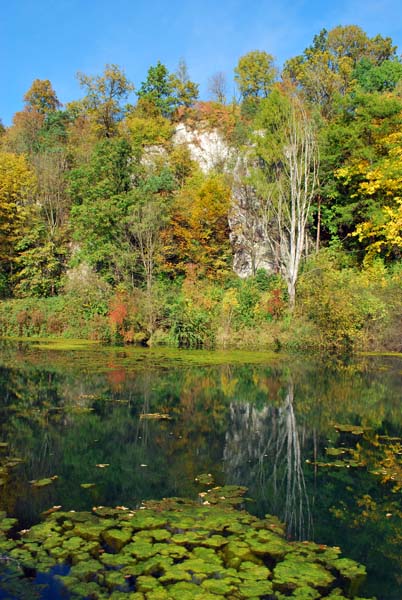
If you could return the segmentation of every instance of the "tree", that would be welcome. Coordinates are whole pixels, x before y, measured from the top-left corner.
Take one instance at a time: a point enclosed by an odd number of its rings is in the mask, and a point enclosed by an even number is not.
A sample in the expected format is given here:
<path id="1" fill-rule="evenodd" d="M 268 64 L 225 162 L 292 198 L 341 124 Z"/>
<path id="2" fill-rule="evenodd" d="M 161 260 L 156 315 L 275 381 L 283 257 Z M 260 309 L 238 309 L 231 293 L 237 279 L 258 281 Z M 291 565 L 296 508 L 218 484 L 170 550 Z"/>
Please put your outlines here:
<path id="1" fill-rule="evenodd" d="M 211 95 L 213 100 L 219 103 L 224 104 L 226 103 L 227 91 L 227 83 L 225 74 L 221 70 L 212 75 L 209 79 L 208 84 L 208 89 Z"/>
<path id="2" fill-rule="evenodd" d="M 45 121 L 45 115 L 35 110 L 23 110 L 14 114 L 12 126 L 8 128 L 3 137 L 2 144 L 3 148 L 7 151 L 20 154 L 24 153 L 31 157 L 37 151 L 40 145 L 40 134 Z"/>
<path id="3" fill-rule="evenodd" d="M 16 255 L 16 245 L 22 234 L 21 231 L 26 223 L 36 187 L 35 177 L 24 156 L 19 156 L 12 153 L 0 152 L 0 270 L 7 275 L 14 270 L 13 262 Z"/>
<path id="4" fill-rule="evenodd" d="M 336 171 L 336 177 L 347 185 L 354 181 L 354 195 L 357 201 L 369 207 L 365 215 L 365 220 L 358 223 L 352 235 L 365 245 L 366 258 L 370 260 L 379 255 L 400 260 L 402 249 L 402 133 L 396 131 L 379 140 L 382 149 L 388 151 L 383 156 L 379 156 L 375 163 L 365 160 L 353 161 Z"/>
<path id="5" fill-rule="evenodd" d="M 121 233 L 126 213 L 128 200 L 127 195 L 132 186 L 130 178 L 135 177 L 135 166 L 131 161 L 131 147 L 125 139 L 111 138 L 98 142 L 88 163 L 74 169 L 70 173 L 69 193 L 72 199 L 71 220 L 74 238 L 79 244 L 79 249 L 72 260 L 76 262 L 85 261 L 108 281 L 117 282 L 122 280 L 127 260 L 127 247 L 121 243 L 122 239 Z M 135 256 L 130 262 L 135 261 Z"/>
<path id="6" fill-rule="evenodd" d="M 338 108 L 331 121 L 321 130 L 321 139 L 320 182 L 323 199 L 322 208 L 322 226 L 324 239 L 341 239 L 349 251 L 361 250 L 356 237 L 350 235 L 359 223 L 371 220 L 374 214 L 390 201 L 385 192 L 390 188 L 381 184 L 373 194 L 367 194 L 361 184 L 367 181 L 366 174 L 370 172 L 374 174 L 378 166 L 383 173 L 389 172 L 389 165 L 397 166 L 399 158 L 392 156 L 391 148 L 399 146 L 392 135 L 400 129 L 402 109 L 401 100 L 394 94 L 377 92 L 367 93 L 357 90 L 349 94 L 338 103 Z M 385 164 L 383 159 L 391 159 L 390 165 Z"/>
<path id="7" fill-rule="evenodd" d="M 261 197 L 261 217 L 265 231 L 265 238 L 270 246 L 272 254 L 276 258 L 278 266 L 287 283 L 290 308 L 294 308 L 297 282 L 301 260 L 306 247 L 307 226 L 312 201 L 317 191 L 318 177 L 318 150 L 314 125 L 311 118 L 301 100 L 295 93 L 284 94 L 276 89 L 267 99 L 262 102 L 256 124 L 258 132 L 255 138 L 257 158 L 261 166 L 255 170 L 255 182 Z"/>
<path id="8" fill-rule="evenodd" d="M 360 27 L 354 25 L 338 26 L 328 32 L 324 29 L 314 37 L 313 44 L 305 50 L 303 54 L 292 58 L 286 62 L 283 73 L 284 79 L 288 78 L 304 92 L 308 100 L 319 105 L 325 117 L 330 117 L 337 95 L 345 96 L 354 86 L 354 69 L 363 58 L 367 58 L 371 64 L 376 66 L 395 55 L 395 49 L 390 38 L 383 38 L 379 36 L 370 39 Z"/>
<path id="9" fill-rule="evenodd" d="M 375 65 L 367 58 L 363 58 L 354 69 L 353 76 L 364 91 L 369 92 L 378 92 L 393 91 L 402 79 L 402 63 L 398 59 L 384 61 L 379 65 Z"/>
<path id="10" fill-rule="evenodd" d="M 152 66 L 148 69 L 147 78 L 142 84 L 137 93 L 139 100 L 149 104 L 157 110 L 162 116 L 167 117 L 171 116 L 176 106 L 176 100 L 173 94 L 170 75 L 165 65 L 158 61 L 156 65 Z"/>
<path id="11" fill-rule="evenodd" d="M 227 271 L 231 254 L 229 239 L 228 212 L 230 205 L 230 190 L 220 175 L 211 175 L 206 176 L 198 172 L 191 176 L 178 193 L 174 203 L 170 225 L 164 236 L 164 252 L 167 269 L 172 272 L 181 274 L 185 273 L 190 264 L 197 265 L 200 272 L 209 276 L 216 277 Z"/>
<path id="12" fill-rule="evenodd" d="M 132 236 L 137 247 L 145 276 L 146 288 L 149 296 L 151 294 L 156 265 L 161 251 L 161 233 L 167 222 L 171 193 L 174 188 L 174 179 L 172 173 L 166 168 L 157 173 L 145 173 L 137 188 L 131 194 L 131 204 L 128 210 L 126 221 L 128 234 Z"/>
<path id="13" fill-rule="evenodd" d="M 151 291 L 160 243 L 160 235 L 174 182 L 174 178 L 169 169 L 137 163 L 133 160 L 130 144 L 124 139 L 115 138 L 98 143 L 89 164 L 73 170 L 71 174 L 70 192 L 74 202 L 72 210 L 72 224 L 74 228 L 74 236 L 80 246 L 74 261 L 85 261 L 111 283 L 125 282 L 133 286 L 145 280 L 147 290 Z"/>
<path id="14" fill-rule="evenodd" d="M 101 136 L 107 137 L 111 137 L 115 135 L 117 131 L 117 124 L 122 118 L 124 114 L 124 109 L 121 104 L 129 95 L 134 88 L 121 69 L 116 64 L 107 64 L 105 68 L 102 76 L 88 76 L 80 72 L 77 75 L 81 87 L 85 89 L 86 95 L 81 102 L 84 109 L 88 111 L 94 122 Z"/>
<path id="15" fill-rule="evenodd" d="M 34 110 L 42 114 L 46 114 L 57 111 L 61 106 L 60 100 L 59 101 L 50 81 L 46 80 L 35 79 L 31 87 L 24 96 L 24 102 L 25 100 L 27 110 Z"/>
<path id="16" fill-rule="evenodd" d="M 6 131 L 3 141 L 3 147 L 12 152 L 25 153 L 31 157 L 45 146 L 66 141 L 66 128 L 69 117 L 67 113 L 59 110 L 61 105 L 53 89 L 49 80 L 42 80 L 36 79 L 31 87 L 24 96 L 25 104 L 24 110 L 15 113 L 12 126 Z"/>
<path id="17" fill-rule="evenodd" d="M 235 69 L 235 80 L 238 86 L 243 99 L 251 98 L 254 99 L 268 97 L 277 74 L 277 70 L 273 64 L 274 60 L 273 56 L 263 51 L 254 50 L 248 53 L 240 58 Z"/>
<path id="18" fill-rule="evenodd" d="M 199 96 L 199 85 L 191 81 L 189 75 L 187 66 L 184 60 L 181 60 L 175 73 L 171 74 L 169 78 L 170 83 L 173 95 L 176 99 L 176 106 L 178 107 L 182 106 L 188 108 L 192 106 L 195 103 Z"/>
<path id="19" fill-rule="evenodd" d="M 358 225 L 353 235 L 358 236 L 359 241 L 367 243 L 366 254 L 366 258 L 370 260 L 380 255 L 400 260 L 402 256 L 402 198 L 398 198 L 396 208 L 388 206 L 382 208 L 381 215 L 377 215 L 373 220 Z"/>

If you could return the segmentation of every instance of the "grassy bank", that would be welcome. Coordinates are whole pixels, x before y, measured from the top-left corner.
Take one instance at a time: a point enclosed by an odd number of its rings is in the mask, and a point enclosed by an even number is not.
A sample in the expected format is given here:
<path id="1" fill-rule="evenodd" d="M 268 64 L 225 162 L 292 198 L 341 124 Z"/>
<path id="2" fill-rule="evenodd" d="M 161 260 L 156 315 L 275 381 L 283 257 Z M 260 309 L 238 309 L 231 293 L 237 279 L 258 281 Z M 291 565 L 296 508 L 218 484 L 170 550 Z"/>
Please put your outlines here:
<path id="1" fill-rule="evenodd" d="M 10 337 L 84 339 L 112 343 L 159 345 L 193 348 L 326 352 L 340 354 L 356 351 L 377 351 L 400 352 L 402 348 L 401 308 L 402 304 L 402 276 L 400 270 L 387 271 L 380 262 L 362 270 L 336 266 L 328 255 L 322 255 L 309 262 L 300 278 L 296 310 L 289 312 L 285 287 L 280 277 L 258 273 L 256 277 L 245 280 L 231 277 L 218 282 L 189 276 L 178 282 L 158 281 L 150 293 L 140 289 L 110 289 L 104 286 L 84 285 L 57 297 L 12 299 L 0 302 L 0 335 Z"/>

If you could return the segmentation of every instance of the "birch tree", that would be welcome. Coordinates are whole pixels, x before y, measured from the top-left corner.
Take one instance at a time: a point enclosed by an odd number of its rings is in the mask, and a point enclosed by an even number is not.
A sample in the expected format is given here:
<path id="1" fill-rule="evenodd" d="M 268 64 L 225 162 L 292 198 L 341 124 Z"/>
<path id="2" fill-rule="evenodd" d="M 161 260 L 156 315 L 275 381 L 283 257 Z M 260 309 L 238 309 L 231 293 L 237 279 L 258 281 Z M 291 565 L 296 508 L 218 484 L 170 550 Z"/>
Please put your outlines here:
<path id="1" fill-rule="evenodd" d="M 264 238 L 269 246 L 277 268 L 286 280 L 289 297 L 290 308 L 294 309 L 297 282 L 301 261 L 306 250 L 308 237 L 308 221 L 312 202 L 317 192 L 318 182 L 318 151 L 313 120 L 298 96 L 294 94 L 285 94 L 275 89 L 270 97 L 263 101 L 257 119 L 257 132 L 255 138 L 255 145 L 258 166 L 254 171 L 254 181 L 260 197 L 260 207 L 261 223 L 265 234 Z"/>

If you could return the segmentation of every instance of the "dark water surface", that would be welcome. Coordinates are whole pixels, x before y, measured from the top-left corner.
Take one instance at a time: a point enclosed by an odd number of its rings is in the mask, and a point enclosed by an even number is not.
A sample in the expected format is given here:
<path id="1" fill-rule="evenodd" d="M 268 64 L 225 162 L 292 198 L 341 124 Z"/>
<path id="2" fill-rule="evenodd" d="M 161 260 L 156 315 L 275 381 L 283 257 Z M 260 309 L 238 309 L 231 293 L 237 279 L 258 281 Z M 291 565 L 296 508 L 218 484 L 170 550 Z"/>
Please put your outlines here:
<path id="1" fill-rule="evenodd" d="M 201 473 L 211 473 L 217 483 L 247 485 L 253 502 L 247 508 L 258 515 L 275 514 L 288 524 L 289 536 L 342 547 L 343 554 L 366 564 L 369 576 L 361 595 L 376 595 L 379 600 L 398 600 L 402 597 L 401 458 L 402 414 L 401 407 L 402 359 L 398 357 L 365 357 L 352 364 L 338 368 L 248 353 L 217 353 L 87 348 L 60 351 L 4 342 L 0 347 L 0 467 L 16 457 L 23 460 L 0 476 L 0 509 L 17 518 L 22 529 L 40 520 L 40 514 L 56 504 L 66 509 L 84 510 L 99 505 L 136 507 L 144 499 L 180 496 L 195 498 L 199 490 L 194 478 Z M 29 482 L 57 476 L 51 484 L 37 488 Z M 153 419 L 141 417 L 150 413 L 167 413 L 171 419 Z M 96 484 L 84 489 L 80 484 Z"/>

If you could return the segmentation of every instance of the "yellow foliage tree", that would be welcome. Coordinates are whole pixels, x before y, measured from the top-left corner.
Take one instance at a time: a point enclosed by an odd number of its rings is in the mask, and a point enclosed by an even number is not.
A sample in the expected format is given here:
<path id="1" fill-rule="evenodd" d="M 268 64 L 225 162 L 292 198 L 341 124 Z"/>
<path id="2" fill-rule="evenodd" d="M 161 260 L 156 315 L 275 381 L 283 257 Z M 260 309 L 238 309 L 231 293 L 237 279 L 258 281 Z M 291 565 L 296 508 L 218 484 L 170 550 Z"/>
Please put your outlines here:
<path id="1" fill-rule="evenodd" d="M 370 260 L 379 254 L 390 257 L 400 258 L 402 251 L 402 132 L 398 131 L 391 134 L 382 139 L 381 144 L 385 151 L 384 156 L 373 166 L 365 161 L 360 161 L 338 170 L 336 176 L 348 183 L 354 178 L 359 181 L 355 195 L 364 198 L 372 198 L 375 209 L 370 219 L 357 225 L 353 235 L 366 245 L 366 260 Z"/>
<path id="2" fill-rule="evenodd" d="M 196 265 L 199 273 L 209 276 L 220 275 L 228 269 L 230 254 L 228 215 L 230 204 L 230 190 L 221 176 L 215 174 L 206 176 L 200 173 L 191 176 L 176 197 L 170 224 L 165 235 L 164 253 L 168 269 L 175 273 L 185 273 L 190 265 Z"/>
<path id="3" fill-rule="evenodd" d="M 22 225 L 26 218 L 27 208 L 32 200 L 36 185 L 35 177 L 24 156 L 6 152 L 0 152 L 0 263 L 8 262 L 12 256 L 14 244 L 17 238 Z"/>

